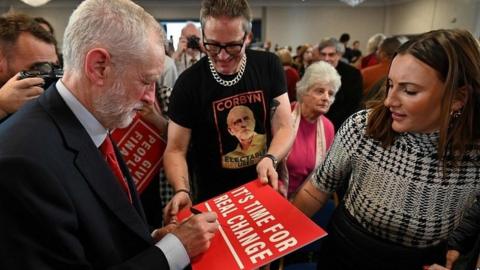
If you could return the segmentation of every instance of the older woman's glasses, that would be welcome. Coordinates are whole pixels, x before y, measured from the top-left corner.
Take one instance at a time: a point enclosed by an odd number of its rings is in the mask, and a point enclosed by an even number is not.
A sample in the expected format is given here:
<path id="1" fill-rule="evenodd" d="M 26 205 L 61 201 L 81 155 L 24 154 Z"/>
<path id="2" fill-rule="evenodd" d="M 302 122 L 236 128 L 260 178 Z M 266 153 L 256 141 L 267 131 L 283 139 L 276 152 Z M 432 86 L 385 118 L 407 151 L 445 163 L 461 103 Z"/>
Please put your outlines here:
<path id="1" fill-rule="evenodd" d="M 209 52 L 213 54 L 219 54 L 223 48 L 229 55 L 230 55 L 234 56 L 240 53 L 243 47 L 247 35 L 246 31 L 242 39 L 241 43 L 234 43 L 223 45 L 222 45 L 218 43 L 214 43 L 206 42 L 204 39 L 203 42 L 204 48 Z"/>

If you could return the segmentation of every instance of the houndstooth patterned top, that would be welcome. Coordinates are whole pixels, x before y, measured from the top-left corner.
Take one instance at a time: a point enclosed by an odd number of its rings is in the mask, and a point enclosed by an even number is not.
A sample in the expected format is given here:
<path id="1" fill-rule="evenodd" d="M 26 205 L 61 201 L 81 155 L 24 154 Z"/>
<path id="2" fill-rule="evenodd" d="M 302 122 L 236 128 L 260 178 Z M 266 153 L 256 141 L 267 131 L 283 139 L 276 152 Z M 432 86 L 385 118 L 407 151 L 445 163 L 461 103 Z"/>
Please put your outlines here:
<path id="1" fill-rule="evenodd" d="M 348 212 L 368 231 L 376 236 L 405 246 L 416 247 L 428 247 L 434 245 L 447 238 L 459 221 L 465 208 L 473 202 L 475 196 L 480 190 L 480 152 L 478 148 L 469 151 L 457 167 L 446 167 L 444 177 L 437 156 L 438 133 L 428 134 L 420 134 L 406 133 L 399 135 L 393 145 L 384 149 L 379 142 L 365 136 L 367 111 L 363 110 L 353 115 L 344 124 L 337 134 L 324 163 L 319 166 L 311 181 L 318 189 L 328 193 L 334 192 L 344 178 L 350 174 L 349 186 L 345 198 L 345 206 Z"/>

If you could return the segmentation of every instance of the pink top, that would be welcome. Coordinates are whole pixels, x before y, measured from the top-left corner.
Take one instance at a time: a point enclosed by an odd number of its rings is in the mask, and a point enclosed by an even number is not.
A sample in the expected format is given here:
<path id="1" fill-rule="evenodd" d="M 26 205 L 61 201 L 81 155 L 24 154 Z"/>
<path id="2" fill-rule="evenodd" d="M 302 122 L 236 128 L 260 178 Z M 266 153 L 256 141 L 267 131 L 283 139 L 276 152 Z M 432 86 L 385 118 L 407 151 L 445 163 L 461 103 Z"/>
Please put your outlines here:
<path id="1" fill-rule="evenodd" d="M 299 126 L 294 143 L 291 149 L 288 157 L 287 164 L 289 178 L 288 197 L 297 190 L 307 177 L 315 168 L 316 154 L 317 122 L 310 123 L 302 117 L 301 117 Z M 326 150 L 328 150 L 333 141 L 334 135 L 334 128 L 332 123 L 326 117 L 322 116 L 320 118 L 323 122 L 325 134 L 325 141 Z"/>

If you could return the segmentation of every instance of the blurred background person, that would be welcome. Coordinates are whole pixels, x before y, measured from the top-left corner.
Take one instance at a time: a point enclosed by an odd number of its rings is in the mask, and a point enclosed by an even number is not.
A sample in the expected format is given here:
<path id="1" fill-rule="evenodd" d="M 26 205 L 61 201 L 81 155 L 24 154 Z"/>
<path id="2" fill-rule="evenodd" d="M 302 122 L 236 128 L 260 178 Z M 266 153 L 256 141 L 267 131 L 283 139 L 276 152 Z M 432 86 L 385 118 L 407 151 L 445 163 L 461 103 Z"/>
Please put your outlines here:
<path id="1" fill-rule="evenodd" d="M 302 78 L 297 84 L 297 90 L 298 102 L 292 103 L 292 117 L 294 125 L 295 141 L 289 153 L 286 157 L 283 175 L 281 177 L 288 180 L 288 197 L 290 198 L 318 165 L 323 161 L 326 153 L 333 141 L 334 135 L 334 129 L 333 125 L 324 115 L 329 109 L 341 84 L 341 79 L 335 68 L 325 62 L 318 62 L 310 65 Z"/>
<path id="2" fill-rule="evenodd" d="M 380 44 L 386 37 L 383 33 L 378 33 L 373 35 L 368 39 L 367 44 L 367 50 L 366 54 L 361 60 L 361 64 L 360 68 L 362 69 L 372 65 L 378 64 L 378 60 L 377 55 L 376 53 Z"/>
<path id="3" fill-rule="evenodd" d="M 19 79 L 19 71 L 29 70 L 42 63 L 58 64 L 58 57 L 56 51 L 56 41 L 52 34 L 51 34 L 30 17 L 24 14 L 11 12 L 5 14 L 0 17 L 0 117 L 0 123 L 4 121 L 7 116 L 15 112 L 28 101 L 34 99 L 44 92 L 42 86 L 45 82 L 44 79 L 38 77 Z"/>
<path id="4" fill-rule="evenodd" d="M 300 76 L 298 72 L 293 66 L 293 60 L 291 55 L 288 49 L 282 48 L 284 49 L 279 49 L 276 53 L 278 57 L 279 57 L 284 69 L 286 81 L 287 83 L 288 95 L 290 102 L 296 101 L 297 97 L 296 96 L 296 85 L 299 80 L 300 80 Z"/>
<path id="5" fill-rule="evenodd" d="M 346 119 L 355 112 L 359 110 L 362 97 L 362 77 L 360 71 L 349 64 L 340 61 L 342 54 L 343 45 L 338 42 L 335 38 L 326 38 L 319 43 L 317 52 L 321 61 L 327 62 L 335 68 L 341 77 L 341 86 L 337 93 L 336 92 L 335 100 L 326 116 L 331 120 L 334 125 L 336 132 Z"/>
<path id="6" fill-rule="evenodd" d="M 272 45 L 270 40 L 265 40 L 264 44 L 263 42 L 263 47 L 262 47 L 264 51 L 268 52 L 272 51 L 271 50 Z"/>
<path id="7" fill-rule="evenodd" d="M 294 59 L 297 70 L 300 76 L 301 77 L 302 77 L 304 73 L 307 66 L 311 64 L 312 56 L 312 46 L 309 44 L 304 44 L 306 45 L 302 45 Z"/>
<path id="8" fill-rule="evenodd" d="M 201 58 L 202 54 L 202 48 L 200 43 L 201 37 L 201 33 L 199 28 L 195 26 L 192 22 L 188 22 L 182 29 L 176 51 L 173 53 L 172 57 L 175 61 L 176 66 L 179 74 L 189 67 L 195 63 Z"/>
<path id="9" fill-rule="evenodd" d="M 156 94 L 162 113 L 166 116 L 168 111 L 169 99 L 174 85 L 178 77 L 179 73 L 175 62 L 173 58 L 167 55 L 165 55 L 163 66 L 164 68 L 163 72 L 161 76 L 157 81 L 156 88 Z M 166 42 L 165 46 L 169 46 L 170 42 Z"/>
<path id="10" fill-rule="evenodd" d="M 350 35 L 348 33 L 344 33 L 340 36 L 339 41 L 343 48 L 343 52 L 341 60 L 342 61 L 346 63 L 351 63 L 351 61 L 353 57 L 352 53 L 352 49 L 349 47 L 348 43 L 350 39 Z"/>
<path id="11" fill-rule="evenodd" d="M 321 61 L 322 59 L 320 55 L 319 44 L 315 44 L 317 45 L 313 45 L 310 50 L 311 54 L 310 60 L 310 64 L 314 63 L 315 62 Z M 340 56 L 341 58 L 343 47 L 343 46 L 339 46 L 338 49 L 340 52 Z"/>
<path id="12" fill-rule="evenodd" d="M 358 69 L 360 69 L 362 54 L 361 50 L 360 49 L 360 42 L 357 40 L 355 40 L 352 44 L 352 55 L 351 64 Z"/>
<path id="13" fill-rule="evenodd" d="M 315 213 L 339 186 L 346 175 L 351 175 L 347 192 L 336 211 L 327 230 L 329 234 L 322 244 L 318 267 L 324 269 L 419 269 L 434 262 L 444 262 L 447 239 L 461 219 L 464 209 L 469 206 L 480 191 L 480 172 L 477 167 L 480 156 L 480 88 L 480 54 L 478 43 L 469 32 L 461 30 L 436 30 L 424 34 L 402 45 L 393 59 L 389 73 L 386 96 L 369 110 L 364 110 L 349 118 L 338 132 L 325 160 L 305 183 L 295 197 L 292 202 L 308 215 Z"/>
<path id="14" fill-rule="evenodd" d="M 383 78 L 387 76 L 390 65 L 395 53 L 401 44 L 399 40 L 395 37 L 389 37 L 382 41 L 378 49 L 377 54 L 379 63 L 365 68 L 361 70 L 361 72 L 363 79 L 363 95 L 366 96 L 373 85 L 378 81 Z"/>

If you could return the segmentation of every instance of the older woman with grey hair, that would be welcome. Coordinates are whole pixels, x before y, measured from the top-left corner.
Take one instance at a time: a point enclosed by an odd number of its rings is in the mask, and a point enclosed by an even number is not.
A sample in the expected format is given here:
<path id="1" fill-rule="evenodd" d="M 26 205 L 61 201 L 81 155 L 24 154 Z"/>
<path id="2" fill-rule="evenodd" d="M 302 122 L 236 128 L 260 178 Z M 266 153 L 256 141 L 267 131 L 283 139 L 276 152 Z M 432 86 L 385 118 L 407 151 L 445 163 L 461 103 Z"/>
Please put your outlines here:
<path id="1" fill-rule="evenodd" d="M 333 125 L 324 115 L 329 109 L 334 100 L 335 95 L 341 84 L 340 76 L 334 67 L 325 62 L 321 61 L 312 64 L 307 68 L 303 77 L 297 84 L 297 102 L 292 103 L 292 116 L 294 124 L 294 131 L 296 134 L 295 141 L 283 164 L 283 170 L 281 170 L 281 176 L 288 184 L 288 197 L 295 193 L 296 191 L 307 177 L 319 164 L 324 158 L 326 152 L 332 143 L 334 135 L 334 129 Z"/>

